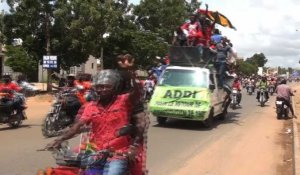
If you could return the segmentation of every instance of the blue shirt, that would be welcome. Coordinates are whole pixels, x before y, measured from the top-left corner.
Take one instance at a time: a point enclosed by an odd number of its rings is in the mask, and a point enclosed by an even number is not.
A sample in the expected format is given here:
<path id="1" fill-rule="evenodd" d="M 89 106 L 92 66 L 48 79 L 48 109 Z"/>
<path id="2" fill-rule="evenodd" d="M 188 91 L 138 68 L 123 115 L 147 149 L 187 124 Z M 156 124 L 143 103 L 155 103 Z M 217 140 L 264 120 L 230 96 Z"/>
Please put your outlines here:
<path id="1" fill-rule="evenodd" d="M 223 38 L 223 36 L 218 34 L 215 34 L 211 36 L 211 40 L 216 43 L 220 43 Z"/>

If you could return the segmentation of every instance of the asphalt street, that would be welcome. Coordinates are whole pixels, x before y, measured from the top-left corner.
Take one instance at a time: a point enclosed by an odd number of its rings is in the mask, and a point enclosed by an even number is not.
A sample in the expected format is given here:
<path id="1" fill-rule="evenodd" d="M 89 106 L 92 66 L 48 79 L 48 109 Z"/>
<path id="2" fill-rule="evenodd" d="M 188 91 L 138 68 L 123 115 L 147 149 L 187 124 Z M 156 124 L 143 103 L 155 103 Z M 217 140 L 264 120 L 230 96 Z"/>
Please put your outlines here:
<path id="1" fill-rule="evenodd" d="M 242 108 L 230 111 L 226 120 L 222 121 L 216 119 L 213 129 L 206 129 L 200 122 L 176 120 L 171 120 L 164 126 L 158 126 L 155 118 L 151 115 L 151 123 L 149 131 L 148 150 L 148 157 L 147 166 L 151 175 L 167 175 L 175 173 L 178 170 L 191 158 L 198 154 L 202 150 L 209 147 L 216 141 L 229 134 L 234 130 L 238 130 L 243 125 L 247 125 L 248 121 L 257 119 L 262 111 L 266 108 L 273 107 L 272 105 L 261 108 L 256 101 L 254 95 L 250 96 L 243 94 Z M 0 153 L 0 174 L 13 175 L 31 175 L 36 173 L 38 169 L 43 169 L 49 166 L 54 166 L 55 164 L 50 152 L 39 152 L 35 150 L 42 148 L 54 138 L 47 139 L 42 136 L 41 131 L 41 124 L 43 119 L 50 108 L 51 103 L 49 99 L 42 97 L 28 98 L 28 107 L 27 112 L 28 118 L 19 129 L 11 129 L 4 125 L 0 125 L 0 136 L 1 140 Z M 76 145 L 79 141 L 78 137 L 71 141 L 71 145 Z"/>

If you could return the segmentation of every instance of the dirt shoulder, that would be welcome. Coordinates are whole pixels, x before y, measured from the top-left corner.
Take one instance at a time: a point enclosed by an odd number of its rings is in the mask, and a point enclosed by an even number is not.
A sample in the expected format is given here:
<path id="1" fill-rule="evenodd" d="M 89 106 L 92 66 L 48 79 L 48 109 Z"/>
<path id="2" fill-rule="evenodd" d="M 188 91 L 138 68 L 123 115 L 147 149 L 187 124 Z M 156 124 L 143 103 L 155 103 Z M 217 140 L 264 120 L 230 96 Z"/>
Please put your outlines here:
<path id="1" fill-rule="evenodd" d="M 293 86 L 293 90 L 294 90 L 298 91 L 295 94 L 294 99 L 293 97 L 295 107 L 295 111 L 297 118 L 295 120 L 297 127 L 298 131 L 293 131 L 299 133 L 294 135 L 296 136 L 297 135 L 298 137 L 298 144 L 300 143 L 300 137 L 299 139 L 300 131 L 300 100 L 300 84 Z M 297 141 L 295 140 L 295 144 L 294 142 L 295 148 L 293 148 L 298 150 L 294 150 L 296 154 L 295 157 L 295 163 L 297 167 L 295 169 L 296 173 L 299 173 L 300 171 L 299 163 L 300 159 L 300 150 L 299 145 L 297 145 Z"/>
<path id="2" fill-rule="evenodd" d="M 292 128 L 292 120 L 277 120 L 276 117 L 274 101 L 274 96 L 273 99 L 270 103 L 270 106 L 264 108 L 264 109 L 251 119 L 247 120 L 244 125 L 235 130 L 218 140 L 204 150 L 200 150 L 190 161 L 185 163 L 184 167 L 177 172 L 178 175 L 233 175 L 231 174 L 244 175 L 264 174 L 273 175 L 292 175 L 292 134 L 290 131 Z M 254 108 L 253 110 L 258 110 L 258 108 Z"/>

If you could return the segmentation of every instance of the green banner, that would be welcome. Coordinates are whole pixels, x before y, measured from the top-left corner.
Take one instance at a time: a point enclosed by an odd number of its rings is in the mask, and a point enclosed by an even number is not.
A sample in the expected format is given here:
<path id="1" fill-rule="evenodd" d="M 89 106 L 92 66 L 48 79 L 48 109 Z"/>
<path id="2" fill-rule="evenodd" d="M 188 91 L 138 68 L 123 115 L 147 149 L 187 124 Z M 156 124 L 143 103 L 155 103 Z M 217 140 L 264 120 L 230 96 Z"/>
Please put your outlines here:
<path id="1" fill-rule="evenodd" d="M 204 120 L 206 115 L 210 110 L 211 106 L 210 91 L 206 88 L 184 87 L 160 86 L 156 86 L 155 90 L 149 105 L 150 111 L 156 116 L 163 116 L 168 117 L 183 118 L 195 120 Z"/>

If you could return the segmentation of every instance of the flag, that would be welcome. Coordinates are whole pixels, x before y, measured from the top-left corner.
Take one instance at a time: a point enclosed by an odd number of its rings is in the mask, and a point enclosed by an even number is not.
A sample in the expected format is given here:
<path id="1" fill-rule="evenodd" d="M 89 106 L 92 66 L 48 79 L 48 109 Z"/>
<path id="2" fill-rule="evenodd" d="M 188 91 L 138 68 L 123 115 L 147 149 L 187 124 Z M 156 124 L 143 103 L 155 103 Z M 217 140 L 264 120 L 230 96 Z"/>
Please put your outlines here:
<path id="1" fill-rule="evenodd" d="M 216 11 L 215 12 L 213 11 L 207 11 L 206 13 L 206 10 L 199 9 L 198 12 L 199 13 L 202 15 L 206 15 L 206 17 L 210 19 L 212 21 L 216 22 L 216 23 L 225 27 L 228 27 L 236 30 L 236 29 L 232 24 L 231 22 L 227 17 L 220 13 Z"/>

